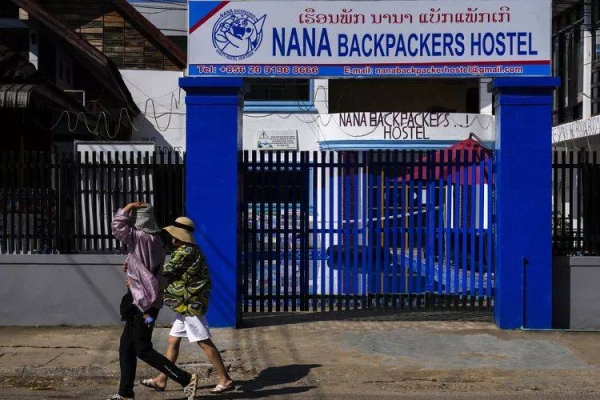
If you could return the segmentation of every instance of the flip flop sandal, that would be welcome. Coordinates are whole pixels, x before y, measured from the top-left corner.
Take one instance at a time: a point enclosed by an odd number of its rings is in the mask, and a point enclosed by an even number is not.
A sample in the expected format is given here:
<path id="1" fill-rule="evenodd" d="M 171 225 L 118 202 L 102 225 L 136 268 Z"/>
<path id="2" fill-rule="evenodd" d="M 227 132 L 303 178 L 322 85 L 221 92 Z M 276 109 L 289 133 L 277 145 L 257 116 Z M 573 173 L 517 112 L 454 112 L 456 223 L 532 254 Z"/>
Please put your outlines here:
<path id="1" fill-rule="evenodd" d="M 159 387 L 155 381 L 151 378 L 146 379 L 140 380 L 140 384 L 147 387 L 155 390 L 159 392 L 164 392 L 165 388 L 166 387 Z"/>
<path id="2" fill-rule="evenodd" d="M 234 383 L 232 383 L 226 386 L 218 384 L 215 388 L 211 389 L 209 392 L 212 394 L 221 394 L 226 392 L 231 391 L 235 389 Z"/>

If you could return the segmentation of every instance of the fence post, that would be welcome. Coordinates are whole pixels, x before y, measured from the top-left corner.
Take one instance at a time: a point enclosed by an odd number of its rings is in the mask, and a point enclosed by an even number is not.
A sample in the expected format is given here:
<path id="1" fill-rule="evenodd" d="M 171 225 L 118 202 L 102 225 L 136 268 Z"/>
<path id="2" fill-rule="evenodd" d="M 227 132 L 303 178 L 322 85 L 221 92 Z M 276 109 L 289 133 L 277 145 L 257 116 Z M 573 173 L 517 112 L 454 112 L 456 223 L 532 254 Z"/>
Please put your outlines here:
<path id="1" fill-rule="evenodd" d="M 237 238 L 238 210 L 238 151 L 241 144 L 240 138 L 242 121 L 242 92 L 243 80 L 239 78 L 180 78 L 180 86 L 186 91 L 187 119 L 186 196 L 186 213 L 196 224 L 195 237 L 207 258 L 213 283 L 208 316 L 211 325 L 217 327 L 232 327 L 239 326 L 241 313 L 241 292 L 238 286 L 238 242 Z"/>
<path id="2" fill-rule="evenodd" d="M 551 184 L 552 166 L 551 130 L 552 92 L 560 82 L 559 78 L 497 78 L 489 84 L 489 90 L 495 93 L 496 128 L 495 153 L 496 157 L 495 262 L 495 286 L 494 311 L 496 324 L 502 329 L 531 328 L 551 328 L 552 320 L 551 195 Z"/>

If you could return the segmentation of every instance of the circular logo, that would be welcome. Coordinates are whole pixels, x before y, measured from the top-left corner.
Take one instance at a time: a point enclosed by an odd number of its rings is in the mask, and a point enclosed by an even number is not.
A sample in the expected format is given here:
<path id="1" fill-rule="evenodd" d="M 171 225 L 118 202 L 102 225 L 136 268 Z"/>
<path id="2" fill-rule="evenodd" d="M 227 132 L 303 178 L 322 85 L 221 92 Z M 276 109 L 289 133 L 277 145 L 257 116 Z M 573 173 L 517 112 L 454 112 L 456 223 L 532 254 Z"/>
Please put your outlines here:
<path id="1" fill-rule="evenodd" d="M 214 26 L 212 37 L 214 46 L 218 54 L 230 60 L 236 61 L 245 59 L 253 55 L 262 43 L 263 35 L 263 26 L 266 18 L 266 14 L 259 18 L 247 11 L 243 10 L 229 10 L 221 14 Z"/>

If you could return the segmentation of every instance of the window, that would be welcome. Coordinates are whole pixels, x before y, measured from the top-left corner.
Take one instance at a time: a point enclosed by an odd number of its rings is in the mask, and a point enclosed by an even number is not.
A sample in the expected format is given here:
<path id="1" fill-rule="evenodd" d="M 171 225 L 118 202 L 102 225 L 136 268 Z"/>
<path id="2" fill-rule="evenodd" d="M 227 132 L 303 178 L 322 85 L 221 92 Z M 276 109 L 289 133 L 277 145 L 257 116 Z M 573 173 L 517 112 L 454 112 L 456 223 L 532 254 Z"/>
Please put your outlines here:
<path id="1" fill-rule="evenodd" d="M 592 77 L 591 94 L 592 100 L 591 104 L 592 108 L 592 115 L 600 115 L 600 3 L 595 0 L 592 4 L 592 16 L 591 20 L 592 26 L 592 56 L 593 60 L 592 69 Z"/>
<path id="2" fill-rule="evenodd" d="M 583 19 L 582 3 L 555 17 L 553 24 L 554 33 L 552 38 L 553 42 L 553 70 L 556 76 L 561 77 L 562 83 L 555 97 L 554 112 L 554 122 L 558 124 L 568 122 L 582 118 L 582 106 L 583 98 L 581 94 L 583 90 L 583 33 L 582 29 Z"/>
<path id="3" fill-rule="evenodd" d="M 558 36 L 555 35 L 552 39 L 552 76 L 559 76 L 559 71 L 558 67 L 559 63 L 558 61 L 559 53 L 559 43 Z M 555 90 L 553 93 L 553 125 L 558 125 L 559 94 L 559 90 Z"/>
<path id="4" fill-rule="evenodd" d="M 330 79 L 328 89 L 329 113 L 368 112 L 421 112 L 425 110 L 442 110 L 446 112 L 479 113 L 480 108 L 479 99 L 479 79 L 437 79 L 366 78 L 362 79 Z"/>
<path id="5" fill-rule="evenodd" d="M 61 51 L 57 51 L 56 56 L 56 77 L 55 84 L 60 88 L 64 90 L 67 89 L 72 89 L 73 82 L 72 77 L 73 68 L 72 67 L 72 62 L 68 56 Z"/>
<path id="6" fill-rule="evenodd" d="M 313 82 L 309 79 L 292 79 L 270 78 L 249 78 L 245 80 L 246 88 L 244 112 L 283 112 L 312 113 L 317 112 L 314 106 L 313 93 Z"/>
<path id="7" fill-rule="evenodd" d="M 592 56 L 595 61 L 600 60 L 600 5 L 597 1 L 591 3 L 592 11 L 591 9 L 592 15 L 592 31 L 593 49 Z"/>

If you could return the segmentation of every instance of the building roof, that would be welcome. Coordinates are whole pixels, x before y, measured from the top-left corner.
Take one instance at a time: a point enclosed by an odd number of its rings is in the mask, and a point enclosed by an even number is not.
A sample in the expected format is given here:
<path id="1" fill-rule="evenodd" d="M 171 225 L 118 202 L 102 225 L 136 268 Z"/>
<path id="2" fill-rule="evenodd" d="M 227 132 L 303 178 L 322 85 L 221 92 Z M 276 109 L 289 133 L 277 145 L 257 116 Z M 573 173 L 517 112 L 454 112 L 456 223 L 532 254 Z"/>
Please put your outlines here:
<path id="1" fill-rule="evenodd" d="M 126 104 L 128 110 L 133 114 L 138 114 L 140 111 L 133 99 L 117 67 L 107 56 L 67 27 L 63 24 L 43 7 L 38 4 L 36 0 L 10 0 L 28 13 L 30 17 L 34 18 L 42 25 L 56 36 L 57 40 L 62 40 L 73 50 L 84 57 L 77 57 L 81 62 L 85 64 L 104 85 L 110 91 L 119 98 Z"/>
<path id="2" fill-rule="evenodd" d="M 112 0 L 112 3 L 138 26 L 143 29 L 148 36 L 163 53 L 175 64 L 181 69 L 185 69 L 187 62 L 187 58 L 182 49 L 166 36 L 138 11 L 130 4 L 125 0 Z"/>

